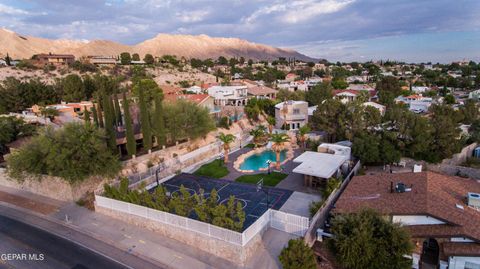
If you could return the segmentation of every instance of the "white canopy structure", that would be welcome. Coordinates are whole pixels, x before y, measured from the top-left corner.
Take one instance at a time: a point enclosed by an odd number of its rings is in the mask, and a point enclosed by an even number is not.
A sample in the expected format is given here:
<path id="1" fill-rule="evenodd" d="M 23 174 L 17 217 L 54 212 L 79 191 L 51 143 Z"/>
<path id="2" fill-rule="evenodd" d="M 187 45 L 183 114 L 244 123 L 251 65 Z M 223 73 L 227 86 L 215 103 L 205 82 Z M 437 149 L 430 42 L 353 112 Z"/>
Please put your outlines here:
<path id="1" fill-rule="evenodd" d="M 307 151 L 302 154 L 293 160 L 293 162 L 302 163 L 294 169 L 293 168 L 293 172 L 305 175 L 321 178 L 327 179 L 337 174 L 339 170 L 344 163 L 349 161 L 349 156 L 343 155 L 338 155 L 326 153 L 322 153 L 310 151 Z"/>

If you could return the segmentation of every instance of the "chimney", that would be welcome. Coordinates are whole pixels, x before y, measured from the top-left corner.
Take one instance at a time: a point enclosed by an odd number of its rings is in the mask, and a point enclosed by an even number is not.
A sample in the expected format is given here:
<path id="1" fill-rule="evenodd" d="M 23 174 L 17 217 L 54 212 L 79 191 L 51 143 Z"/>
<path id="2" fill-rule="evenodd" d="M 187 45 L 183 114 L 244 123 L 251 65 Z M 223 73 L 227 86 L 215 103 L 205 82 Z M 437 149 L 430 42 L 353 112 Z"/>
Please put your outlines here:
<path id="1" fill-rule="evenodd" d="M 394 185 L 393 181 L 391 181 L 390 188 L 390 193 L 394 193 Z"/>

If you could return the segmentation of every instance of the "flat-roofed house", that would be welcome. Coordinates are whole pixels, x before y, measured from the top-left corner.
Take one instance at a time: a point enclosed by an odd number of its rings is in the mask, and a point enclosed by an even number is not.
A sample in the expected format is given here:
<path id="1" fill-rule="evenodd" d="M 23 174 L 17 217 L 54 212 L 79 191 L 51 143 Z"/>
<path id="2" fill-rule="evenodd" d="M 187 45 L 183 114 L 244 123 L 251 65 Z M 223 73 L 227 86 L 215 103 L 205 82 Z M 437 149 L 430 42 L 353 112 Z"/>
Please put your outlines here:
<path id="1" fill-rule="evenodd" d="M 50 65 L 59 66 L 72 64 L 75 60 L 75 56 L 70 54 L 54 54 L 48 53 L 50 54 L 37 54 L 32 57 L 34 65 L 42 67 L 46 65 Z"/>
<path id="2" fill-rule="evenodd" d="M 447 268 L 451 269 L 480 268 L 480 182 L 474 180 L 427 171 L 415 173 L 400 173 L 396 174 L 386 173 L 353 177 L 335 204 L 334 215 L 357 212 L 363 208 L 369 208 L 378 212 L 391 221 L 399 223 L 409 231 L 415 246 L 412 268 Z"/>
<path id="3" fill-rule="evenodd" d="M 298 101 L 288 100 L 290 101 L 285 101 L 275 105 L 275 110 L 276 128 L 280 129 L 285 126 L 290 130 L 296 130 L 308 123 L 308 103 L 304 101 Z"/>
<path id="4" fill-rule="evenodd" d="M 247 86 L 240 85 L 238 86 L 215 86 L 209 87 L 207 91 L 209 95 L 214 98 L 215 105 L 222 106 L 244 106 L 247 104 L 248 94 L 248 90 Z"/>
<path id="5" fill-rule="evenodd" d="M 115 56 L 104 56 L 98 55 L 100 56 L 89 56 L 87 57 L 87 61 L 92 64 L 99 66 L 110 66 L 118 64 L 118 61 Z"/>

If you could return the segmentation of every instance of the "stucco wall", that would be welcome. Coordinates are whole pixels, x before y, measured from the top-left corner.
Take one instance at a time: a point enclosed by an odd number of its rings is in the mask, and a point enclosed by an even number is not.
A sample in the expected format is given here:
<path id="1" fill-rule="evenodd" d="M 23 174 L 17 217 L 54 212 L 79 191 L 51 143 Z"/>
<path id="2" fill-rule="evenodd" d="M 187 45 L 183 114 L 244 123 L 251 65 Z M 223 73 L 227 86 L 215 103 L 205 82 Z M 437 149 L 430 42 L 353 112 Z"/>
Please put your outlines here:
<path id="1" fill-rule="evenodd" d="M 80 183 L 71 185 L 64 180 L 56 177 L 45 176 L 40 179 L 32 178 L 26 178 L 21 182 L 11 178 L 7 174 L 5 169 L 0 169 L 0 185 L 23 190 L 55 199 L 65 201 L 76 201 L 84 196 L 87 192 L 91 192 L 102 186 L 105 181 L 100 178 L 90 178 Z"/>
<path id="2" fill-rule="evenodd" d="M 243 247 L 219 240 L 197 233 L 185 230 L 181 228 L 143 218 L 129 214 L 125 214 L 101 207 L 96 206 L 95 211 L 104 214 L 111 216 L 138 226 L 139 227 L 146 228 L 168 237 L 210 253 L 216 256 L 223 258 L 240 265 L 244 266 L 248 259 L 254 255 L 256 251 L 262 244 L 262 233 L 260 233 L 251 239 L 247 245 Z"/>

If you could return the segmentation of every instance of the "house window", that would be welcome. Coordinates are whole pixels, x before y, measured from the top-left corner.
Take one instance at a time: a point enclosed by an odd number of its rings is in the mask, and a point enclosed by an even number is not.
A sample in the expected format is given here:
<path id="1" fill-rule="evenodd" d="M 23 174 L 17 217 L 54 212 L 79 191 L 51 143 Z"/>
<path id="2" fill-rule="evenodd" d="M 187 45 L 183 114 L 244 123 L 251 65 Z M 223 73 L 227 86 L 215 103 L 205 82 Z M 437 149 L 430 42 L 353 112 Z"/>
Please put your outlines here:
<path id="1" fill-rule="evenodd" d="M 293 109 L 293 114 L 300 114 L 300 109 Z"/>
<path id="2" fill-rule="evenodd" d="M 468 269 L 480 269 L 480 264 L 470 262 L 466 261 L 465 263 L 465 267 L 463 268 Z"/>

